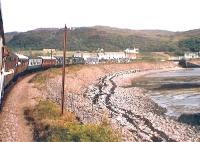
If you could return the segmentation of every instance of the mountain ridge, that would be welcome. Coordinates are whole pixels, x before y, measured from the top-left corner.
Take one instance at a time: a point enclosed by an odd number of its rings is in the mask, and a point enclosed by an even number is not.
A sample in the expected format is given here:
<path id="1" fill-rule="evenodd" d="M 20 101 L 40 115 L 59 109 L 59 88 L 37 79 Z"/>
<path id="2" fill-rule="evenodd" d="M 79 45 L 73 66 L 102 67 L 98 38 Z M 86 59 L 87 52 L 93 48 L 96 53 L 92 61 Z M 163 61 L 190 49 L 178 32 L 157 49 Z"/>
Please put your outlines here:
<path id="1" fill-rule="evenodd" d="M 142 30 L 122 29 L 113 27 L 103 26 L 95 26 L 91 27 L 82 27 L 70 28 L 68 31 L 68 45 L 70 50 L 80 50 L 93 51 L 99 48 L 103 48 L 107 51 L 119 51 L 123 50 L 127 48 L 131 48 L 135 47 L 140 49 L 142 51 L 174 51 L 172 52 L 181 51 L 186 51 L 190 50 L 194 45 L 195 47 L 199 46 L 200 29 L 196 29 L 187 31 L 180 32 L 176 32 L 164 30 Z M 28 49 L 39 49 L 51 47 L 53 48 L 62 49 L 63 43 L 63 35 L 64 29 L 54 28 L 37 28 L 39 29 L 32 30 L 25 32 L 14 32 L 6 33 L 5 35 L 8 46 L 13 49 L 17 49 L 21 48 Z"/>

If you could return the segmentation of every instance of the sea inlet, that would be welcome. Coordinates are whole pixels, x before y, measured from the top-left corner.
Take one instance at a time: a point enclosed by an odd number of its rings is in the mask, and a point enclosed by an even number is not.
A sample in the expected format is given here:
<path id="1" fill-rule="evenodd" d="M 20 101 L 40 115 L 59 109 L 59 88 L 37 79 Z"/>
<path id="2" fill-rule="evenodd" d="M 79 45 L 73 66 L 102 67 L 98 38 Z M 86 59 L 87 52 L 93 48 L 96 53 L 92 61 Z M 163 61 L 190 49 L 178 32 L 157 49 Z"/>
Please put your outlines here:
<path id="1" fill-rule="evenodd" d="M 200 68 L 191 68 L 189 69 L 183 69 L 171 71 L 149 74 L 139 78 L 131 84 L 134 86 L 143 88 L 145 90 L 145 94 L 150 96 L 150 98 L 160 106 L 167 109 L 165 115 L 167 115 L 181 122 L 186 123 L 193 125 L 200 125 Z"/>

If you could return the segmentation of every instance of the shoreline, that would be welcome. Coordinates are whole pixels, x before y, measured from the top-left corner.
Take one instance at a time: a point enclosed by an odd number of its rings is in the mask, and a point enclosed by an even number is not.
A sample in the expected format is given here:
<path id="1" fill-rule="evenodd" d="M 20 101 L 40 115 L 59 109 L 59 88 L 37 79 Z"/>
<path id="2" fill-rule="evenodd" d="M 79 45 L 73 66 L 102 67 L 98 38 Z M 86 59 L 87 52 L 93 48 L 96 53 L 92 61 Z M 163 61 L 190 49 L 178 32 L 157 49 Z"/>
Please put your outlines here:
<path id="1" fill-rule="evenodd" d="M 168 68 L 162 69 L 155 68 L 158 70 L 148 70 L 146 69 L 142 70 L 136 69 L 138 70 L 119 71 L 114 73 L 112 72 L 102 76 L 94 83 L 88 86 L 87 85 L 87 89 L 83 89 L 84 92 L 82 94 L 70 93 L 65 99 L 65 108 L 75 113 L 80 121 L 85 124 L 91 123 L 96 124 L 103 121 L 105 119 L 109 122 L 112 127 L 120 132 L 122 136 L 122 141 L 128 141 L 132 142 L 137 141 L 147 141 L 151 142 L 158 141 L 177 141 L 191 142 L 195 138 L 197 134 L 196 130 L 192 127 L 188 125 L 177 122 L 163 115 L 165 110 L 152 101 L 148 96 L 144 95 L 143 90 L 136 88 L 123 88 L 123 83 L 128 84 L 131 79 L 130 76 L 135 78 L 151 73 L 155 73 L 161 71 L 177 70 L 181 68 Z M 50 91 L 54 90 L 51 88 L 49 92 L 48 98 L 55 102 L 60 103 L 60 97 Z"/>
<path id="2" fill-rule="evenodd" d="M 154 102 L 147 96 L 143 94 L 143 91 L 139 88 L 122 88 L 116 85 L 120 82 L 123 82 L 122 78 L 126 79 L 130 79 L 129 76 L 135 75 L 134 77 L 140 76 L 161 71 L 170 71 L 167 69 L 163 70 L 138 72 L 136 71 L 118 72 L 113 75 L 107 76 L 107 79 L 103 79 L 106 81 L 100 82 L 104 85 L 99 92 L 101 93 L 99 97 L 99 104 L 98 102 L 99 107 L 105 107 L 104 109 L 108 111 L 109 117 L 111 122 L 114 127 L 122 127 L 122 132 L 124 141 L 157 141 L 161 140 L 170 141 L 192 141 L 192 140 L 196 134 L 195 130 L 190 126 L 176 122 L 167 117 L 163 115 L 163 109 Z M 97 93 L 96 90 L 92 93 L 98 95 L 98 91 Z M 178 131 L 178 134 L 174 135 L 174 131 Z M 102 92 L 106 94 L 102 96 Z M 92 99 L 95 96 L 91 96 Z M 108 92 L 110 88 L 110 93 Z M 113 91 L 113 87 L 115 88 Z M 187 134 L 191 134 L 190 136 Z M 176 129 L 173 128 L 176 127 Z"/>

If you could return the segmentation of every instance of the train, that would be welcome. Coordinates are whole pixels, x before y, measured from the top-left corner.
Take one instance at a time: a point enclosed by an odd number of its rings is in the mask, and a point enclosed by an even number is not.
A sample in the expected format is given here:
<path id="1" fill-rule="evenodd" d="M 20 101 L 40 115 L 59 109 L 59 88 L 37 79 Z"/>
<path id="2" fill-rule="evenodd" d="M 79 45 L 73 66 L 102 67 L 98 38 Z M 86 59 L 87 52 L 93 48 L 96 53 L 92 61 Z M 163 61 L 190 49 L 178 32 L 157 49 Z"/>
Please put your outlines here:
<path id="1" fill-rule="evenodd" d="M 1 92 L 0 101 L 0 105 L 2 105 L 2 102 L 4 97 L 4 93 L 5 91 L 10 85 L 13 81 L 17 80 L 18 77 L 24 75 L 25 73 L 34 72 L 39 70 L 43 70 L 54 67 L 61 67 L 63 64 L 64 58 L 61 56 L 44 56 L 30 57 L 20 54 L 9 52 L 4 59 L 4 63 L 5 67 L 4 68 L 4 72 L 1 76 L 0 84 L 2 84 L 1 88 L 0 86 Z M 66 57 L 65 59 L 65 63 L 66 65 L 83 64 L 85 63 L 84 59 L 81 57 Z"/>
<path id="2" fill-rule="evenodd" d="M 47 69 L 53 67 L 61 67 L 63 64 L 64 58 L 60 56 L 45 56 L 31 57 L 11 52 L 6 45 L 4 33 L 3 21 L 2 17 L 1 4 L 1 0 L 0 2 L 0 108 L 1 108 L 5 92 L 13 81 L 17 81 L 18 77 L 26 73 L 38 71 L 37 70 Z M 65 62 L 67 65 L 76 64 L 84 64 L 85 62 L 83 58 L 79 57 L 67 57 L 66 59 L 65 57 Z"/>

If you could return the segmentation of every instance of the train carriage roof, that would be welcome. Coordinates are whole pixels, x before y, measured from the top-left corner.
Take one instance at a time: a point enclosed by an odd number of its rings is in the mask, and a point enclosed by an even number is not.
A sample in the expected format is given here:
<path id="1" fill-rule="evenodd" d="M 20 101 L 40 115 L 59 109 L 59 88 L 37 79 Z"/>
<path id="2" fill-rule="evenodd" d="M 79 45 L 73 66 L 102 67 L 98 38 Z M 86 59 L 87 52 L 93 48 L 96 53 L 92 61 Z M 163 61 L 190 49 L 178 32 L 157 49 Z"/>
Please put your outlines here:
<path id="1" fill-rule="evenodd" d="M 23 56 L 25 55 L 15 53 L 16 56 L 20 59 L 24 59 L 28 60 L 30 58 L 26 56 Z"/>
<path id="2" fill-rule="evenodd" d="M 42 58 L 40 57 L 30 57 L 29 55 L 29 60 L 34 59 L 41 59 L 42 61 Z"/>
<path id="3" fill-rule="evenodd" d="M 63 56 L 54 56 L 52 57 L 59 58 L 63 58 Z"/>
<path id="4" fill-rule="evenodd" d="M 47 56 L 37 56 L 39 57 L 46 60 L 51 60 L 52 59 L 56 60 L 56 58 L 55 57 Z"/>

